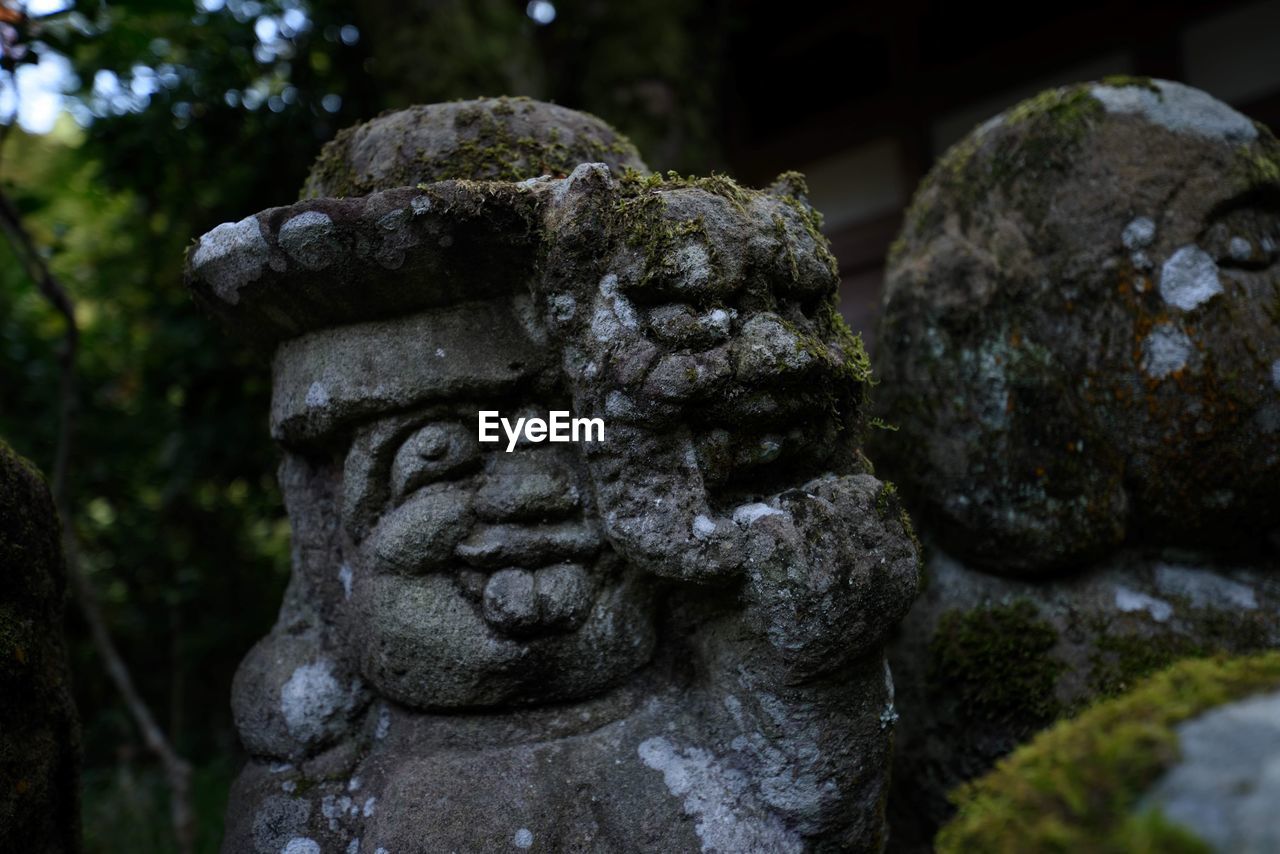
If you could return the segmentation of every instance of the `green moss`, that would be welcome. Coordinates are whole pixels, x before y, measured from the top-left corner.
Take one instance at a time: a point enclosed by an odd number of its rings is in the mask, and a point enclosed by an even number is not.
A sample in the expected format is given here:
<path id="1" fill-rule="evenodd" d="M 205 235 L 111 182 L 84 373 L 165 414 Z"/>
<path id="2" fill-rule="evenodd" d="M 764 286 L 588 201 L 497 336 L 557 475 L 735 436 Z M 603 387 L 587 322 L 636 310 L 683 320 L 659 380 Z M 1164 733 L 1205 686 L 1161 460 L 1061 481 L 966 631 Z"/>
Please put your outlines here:
<path id="1" fill-rule="evenodd" d="M 1090 653 L 1090 689 L 1092 697 L 1115 697 L 1131 689 L 1135 683 L 1181 659 L 1196 656 L 1198 646 L 1188 638 L 1180 635 L 1156 638 L 1135 634 L 1111 633 L 1099 632 Z"/>
<path id="2" fill-rule="evenodd" d="M 1181 663 L 1153 676 L 1127 695 L 1097 704 L 1076 718 L 1059 723 L 1013 753 L 985 777 L 961 787 L 952 795 L 959 812 L 935 839 L 937 852 L 1088 851 L 1092 852 L 1171 851 L 1204 851 L 1194 838 L 1155 816 L 1134 816 L 1141 797 L 1177 759 L 1176 725 L 1222 704 L 1280 686 L 1280 651 L 1249 658 L 1193 660 Z"/>
<path id="3" fill-rule="evenodd" d="M 1129 633 L 1110 630 L 1106 624 L 1094 625 L 1092 632 L 1095 638 L 1090 654 L 1089 686 L 1092 698 L 1115 697 L 1131 689 L 1140 680 L 1180 660 L 1224 654 L 1242 654 L 1262 651 L 1271 647 L 1271 627 L 1266 614 L 1232 612 L 1194 607 L 1186 601 L 1174 596 L 1178 619 L 1186 625 L 1176 632 L 1154 626 L 1151 634 Z"/>
<path id="4" fill-rule="evenodd" d="M 1002 135 L 1002 143 L 990 161 L 991 177 L 994 182 L 1006 186 L 1015 179 L 1026 176 L 1036 181 L 1048 172 L 1061 172 L 1070 161 L 1075 149 L 1094 122 L 1103 116 L 1105 110 L 1087 86 L 1079 85 L 1044 92 L 1017 105 L 1006 112 L 1004 122 L 1007 127 L 1017 132 Z M 1029 190 L 1037 198 L 1048 197 L 1043 187 L 1033 185 Z"/>
<path id="5" fill-rule="evenodd" d="M 979 207 L 995 191 L 1013 195 L 1012 201 L 1034 217 L 1042 217 L 1050 195 L 1043 184 L 1051 175 L 1063 173 L 1088 130 L 1105 112 L 1102 104 L 1093 97 L 1087 84 L 1048 90 L 1015 105 L 1002 114 L 993 130 L 979 132 L 985 123 L 948 149 L 921 184 L 907 213 L 905 234 L 924 235 L 938 229 L 947 212 L 937 205 L 939 197 L 960 219 L 966 230 L 971 224 L 970 212 Z M 890 247 L 890 264 L 901 257 L 905 244 Z"/>
<path id="6" fill-rule="evenodd" d="M 717 266 L 714 251 L 701 218 L 671 219 L 666 214 L 665 193 L 673 190 L 688 189 L 702 190 L 727 200 L 744 214 L 758 192 L 741 186 L 727 176 L 715 174 L 705 177 L 681 176 L 674 172 L 645 174 L 627 168 L 619 181 L 621 192 L 612 212 L 609 231 L 630 246 L 641 249 L 645 257 L 645 274 L 639 283 L 641 287 L 665 280 L 675 272 L 671 256 L 674 251 L 692 240 L 698 242 L 708 254 L 713 277 Z"/>
<path id="7" fill-rule="evenodd" d="M 895 510 L 896 506 L 900 504 L 897 488 L 892 482 L 884 481 L 876 498 L 876 507 L 877 515 L 883 520 L 887 519 Z"/>
<path id="8" fill-rule="evenodd" d="M 563 142 L 558 128 L 551 127 L 543 138 L 514 134 L 507 119 L 516 113 L 515 105 L 533 104 L 527 99 L 501 97 L 467 104 L 454 114 L 454 126 L 457 136 L 454 148 L 440 154 L 419 153 L 415 158 L 404 158 L 375 181 L 352 170 L 349 155 L 353 138 L 362 126 L 345 129 L 323 148 L 302 191 L 302 198 L 316 197 L 323 186 L 325 195 L 342 197 L 364 195 L 379 189 L 456 179 L 515 182 L 544 175 L 565 176 L 583 162 L 638 160 L 639 155 L 629 139 L 606 125 L 607 140 L 580 134 L 569 145 Z"/>
<path id="9" fill-rule="evenodd" d="M 1162 96 L 1162 92 L 1150 77 L 1144 76 L 1126 75 L 1118 74 L 1103 77 L 1100 81 L 1103 85 L 1115 88 L 1132 87 L 1142 88 Z"/>
<path id="10" fill-rule="evenodd" d="M 1100 117 L 1104 111 L 1102 105 L 1092 94 L 1087 84 L 1047 90 L 1014 106 L 1005 113 L 1005 124 L 1011 127 L 1033 122 L 1042 123 L 1040 130 L 1060 140 L 1077 139 L 1082 136 L 1091 121 Z"/>
<path id="11" fill-rule="evenodd" d="M 809 191 L 806 176 L 801 172 L 794 170 L 788 170 L 778 175 L 770 186 L 770 191 L 782 196 L 788 196 L 793 198 L 808 197 Z"/>
<path id="12" fill-rule="evenodd" d="M 1040 617 L 1034 604 L 1026 599 L 1010 603 L 966 611 L 954 610 L 943 615 L 930 645 L 929 681 L 932 690 L 955 701 L 965 716 L 1003 722 L 1029 731 L 1055 718 L 1061 707 L 1053 692 L 1063 664 L 1051 654 L 1059 637 L 1052 625 Z"/>
<path id="13" fill-rule="evenodd" d="M 897 520 L 913 545 L 918 570 L 923 575 L 924 564 L 923 557 L 923 547 L 915 532 L 913 524 L 896 487 L 892 482 L 884 481 L 879 492 L 877 493 L 875 506 L 878 517 L 883 521 Z"/>
<path id="14" fill-rule="evenodd" d="M 855 333 L 845 320 L 839 310 L 838 295 L 834 293 L 817 308 L 816 316 L 823 340 L 836 342 L 843 356 L 843 362 L 837 369 L 838 374 L 846 381 L 868 387 L 874 383 L 872 367 L 860 333 Z"/>
<path id="15" fill-rule="evenodd" d="M 829 242 L 822 233 L 823 218 L 820 212 L 804 203 L 793 196 L 785 195 L 780 197 L 782 202 L 794 211 L 812 242 L 820 258 L 827 267 L 833 277 L 838 277 L 839 273 L 838 261 L 830 250 Z"/>
<path id="16" fill-rule="evenodd" d="M 1268 127 L 1255 122 L 1259 135 L 1257 141 L 1253 144 L 1237 146 L 1235 170 L 1241 181 L 1248 187 L 1275 187 L 1280 184 L 1280 145 Z"/>

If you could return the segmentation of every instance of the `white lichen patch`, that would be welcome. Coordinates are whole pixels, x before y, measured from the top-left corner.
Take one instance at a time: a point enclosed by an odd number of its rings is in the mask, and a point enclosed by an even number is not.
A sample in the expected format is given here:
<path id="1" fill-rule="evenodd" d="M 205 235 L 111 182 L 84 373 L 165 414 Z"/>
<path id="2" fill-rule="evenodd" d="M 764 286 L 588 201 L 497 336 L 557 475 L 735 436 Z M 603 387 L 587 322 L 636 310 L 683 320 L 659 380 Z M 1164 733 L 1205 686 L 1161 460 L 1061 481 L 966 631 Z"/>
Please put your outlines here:
<path id="1" fill-rule="evenodd" d="M 299 666 L 280 689 L 280 710 L 290 736 L 306 744 L 316 743 L 328 736 L 335 721 L 351 708 L 352 696 L 334 675 L 332 662 L 322 660 Z"/>
<path id="2" fill-rule="evenodd" d="M 1232 579 L 1216 571 L 1174 564 L 1160 563 L 1155 567 L 1155 581 L 1157 589 L 1166 595 L 1185 598 L 1195 608 L 1216 608 L 1230 612 L 1258 609 L 1258 602 L 1254 589 L 1248 585 Z"/>
<path id="3" fill-rule="evenodd" d="M 391 724 L 390 709 L 385 704 L 379 707 L 374 736 L 376 740 L 384 740 L 389 733 Z"/>
<path id="4" fill-rule="evenodd" d="M 1147 612 L 1156 622 L 1166 622 L 1173 614 L 1173 607 L 1170 603 L 1124 586 L 1118 584 L 1115 590 L 1115 605 L 1118 610 L 1128 613 L 1139 612 Z"/>
<path id="5" fill-rule="evenodd" d="M 695 290 L 705 287 L 711 280 L 713 276 L 709 255 L 705 247 L 698 243 L 688 243 L 664 257 L 664 264 L 674 272 L 674 283 L 681 288 Z"/>
<path id="6" fill-rule="evenodd" d="M 569 294 L 555 294 L 548 299 L 548 310 L 553 320 L 562 324 L 572 319 L 576 313 L 577 306 L 575 298 Z"/>
<path id="7" fill-rule="evenodd" d="M 1155 326 L 1143 341 L 1141 368 L 1149 377 L 1160 379 L 1185 369 L 1194 351 L 1193 342 L 1179 326 L 1169 323 Z"/>
<path id="8" fill-rule="evenodd" d="M 607 395 L 605 405 L 605 412 L 607 417 L 627 421 L 638 419 L 637 408 L 632 398 L 623 392 L 615 389 Z"/>
<path id="9" fill-rule="evenodd" d="M 341 821 L 350 816 L 358 815 L 358 806 L 354 805 L 352 800 L 348 795 L 338 796 L 330 794 L 323 797 L 321 803 L 321 813 L 328 821 L 330 831 L 336 831 Z"/>
<path id="10" fill-rule="evenodd" d="M 1245 238 L 1238 236 L 1233 236 L 1230 240 L 1228 246 L 1228 252 L 1232 259 L 1236 261 L 1243 262 L 1249 261 L 1253 254 L 1253 248 L 1251 243 Z"/>
<path id="11" fill-rule="evenodd" d="M 596 322 L 600 323 L 605 337 L 601 337 L 601 333 L 597 333 L 597 340 L 606 341 L 616 337 L 620 327 L 634 330 L 640 324 L 636 310 L 629 300 L 619 292 L 617 274 L 610 273 L 603 276 L 598 286 L 600 296 L 597 302 L 596 315 L 593 319 L 593 332 L 596 328 Z"/>
<path id="12" fill-rule="evenodd" d="M 288 841 L 281 851 L 281 854 L 321 854 L 321 848 L 318 843 L 309 838 L 303 837 L 295 837 Z"/>
<path id="13" fill-rule="evenodd" d="M 647 739 L 638 746 L 638 754 L 646 766 L 662 773 L 665 785 L 672 795 L 681 799 L 684 812 L 695 820 L 694 830 L 700 840 L 702 852 L 761 851 L 788 854 L 804 850 L 801 838 L 786 827 L 776 815 L 762 808 L 753 795 L 747 776 L 740 770 L 722 765 L 707 751 L 693 746 L 682 750 L 669 740 L 660 736 Z"/>
<path id="14" fill-rule="evenodd" d="M 411 215 L 409 210 L 403 209 L 397 209 L 388 213 L 380 218 L 377 223 L 377 227 L 383 231 L 394 232 L 404 227 L 408 222 Z"/>
<path id="15" fill-rule="evenodd" d="M 344 562 L 340 567 L 338 575 L 339 581 L 343 589 L 345 599 L 350 599 L 352 590 L 353 574 L 349 565 Z"/>
<path id="16" fill-rule="evenodd" d="M 895 725 L 900 717 L 896 709 L 896 692 L 891 670 L 887 657 L 883 662 L 884 672 L 884 680 L 887 698 L 880 716 L 881 730 L 887 729 Z"/>
<path id="17" fill-rule="evenodd" d="M 330 401 L 330 397 L 328 391 L 324 385 L 317 380 L 310 385 L 304 399 L 305 406 L 312 408 L 321 408 L 328 405 Z"/>
<path id="18" fill-rule="evenodd" d="M 268 246 L 256 216 L 251 216 L 234 223 L 223 223 L 201 237 L 191 257 L 192 268 L 196 275 L 209 284 L 218 298 L 232 305 L 239 303 L 239 289 L 260 277 L 268 261 Z"/>
<path id="19" fill-rule="evenodd" d="M 730 334 L 733 314 L 722 308 L 716 308 L 701 316 L 698 321 L 699 325 L 706 330 L 717 340 L 721 340 Z"/>
<path id="20" fill-rule="evenodd" d="M 742 505 L 735 509 L 732 515 L 733 522 L 740 525 L 749 525 L 763 518 L 770 516 L 784 516 L 788 515 L 783 511 L 763 503 L 752 503 Z"/>
<path id="21" fill-rule="evenodd" d="M 319 211 L 306 211 L 291 218 L 282 225 L 278 234 L 279 245 L 291 259 L 308 270 L 320 270 L 335 262 L 343 252 L 343 248 L 335 238 L 335 225 L 328 215 Z"/>
<path id="22" fill-rule="evenodd" d="M 694 519 L 692 525 L 692 532 L 696 539 L 705 539 L 711 536 L 716 530 L 716 525 L 710 518 L 705 515 L 699 514 Z"/>
<path id="23" fill-rule="evenodd" d="M 1091 89 L 1092 96 L 1099 101 L 1108 112 L 1137 115 L 1149 122 L 1171 131 L 1234 143 L 1248 142 L 1256 139 L 1258 131 L 1250 119 L 1203 91 L 1173 81 L 1153 80 L 1153 84 L 1159 91 L 1138 85 L 1111 86 L 1098 84 Z"/>
<path id="24" fill-rule="evenodd" d="M 1186 311 L 1192 310 L 1223 291 L 1216 262 L 1207 252 L 1195 245 L 1186 245 L 1176 250 L 1165 262 L 1161 272 L 1159 288 L 1162 298 L 1169 304 Z"/>
<path id="25" fill-rule="evenodd" d="M 1133 250 L 1141 249 L 1150 245 L 1154 239 L 1156 231 L 1155 222 L 1150 218 L 1143 215 L 1132 220 L 1125 228 L 1122 233 L 1122 242 L 1126 249 Z"/>
<path id="26" fill-rule="evenodd" d="M 513 837 L 513 843 L 517 848 L 524 849 L 528 849 L 533 845 L 534 839 L 533 833 L 527 828 L 519 828 L 515 833 Z"/>

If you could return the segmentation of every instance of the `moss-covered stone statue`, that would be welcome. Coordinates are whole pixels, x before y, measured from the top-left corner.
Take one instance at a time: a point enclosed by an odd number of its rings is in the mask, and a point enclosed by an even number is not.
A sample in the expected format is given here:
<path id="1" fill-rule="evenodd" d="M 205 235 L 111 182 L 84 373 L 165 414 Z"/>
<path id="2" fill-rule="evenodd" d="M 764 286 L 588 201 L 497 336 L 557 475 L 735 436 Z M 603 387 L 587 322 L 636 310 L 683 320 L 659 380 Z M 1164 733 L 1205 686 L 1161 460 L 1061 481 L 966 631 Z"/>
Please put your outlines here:
<path id="1" fill-rule="evenodd" d="M 228 852 L 623 851 L 879 851 L 894 703 L 882 646 L 916 593 L 917 548 L 896 500 L 871 474 L 858 446 L 869 367 L 859 342 L 835 314 L 836 270 L 795 176 L 758 193 L 725 180 L 648 177 L 631 146 L 593 118 L 536 102 L 500 99 L 429 107 L 383 117 L 342 136 L 323 154 L 303 202 L 221 226 L 200 239 L 189 255 L 189 282 L 197 301 L 234 331 L 274 352 L 271 429 L 285 452 L 280 475 L 293 528 L 294 574 L 276 628 L 247 655 L 234 684 L 233 708 L 243 743 L 253 756 L 232 792 L 225 847 Z M 478 442 L 480 409 L 514 420 L 559 411 L 603 421 L 604 436 L 577 442 Z"/>
<path id="2" fill-rule="evenodd" d="M 991 119 L 947 152 L 921 185 L 889 259 L 877 358 L 879 415 L 898 430 L 879 432 L 874 456 L 900 485 L 932 546 L 925 587 L 891 656 L 905 713 L 899 736 L 902 821 L 927 833 L 947 812 L 945 793 L 1056 717 L 1097 697 L 1123 691 L 1136 677 L 1183 656 L 1280 645 L 1280 570 L 1270 533 L 1280 528 L 1280 145 L 1268 130 L 1202 92 L 1176 83 L 1126 78 L 1047 91 Z"/>
<path id="3" fill-rule="evenodd" d="M 71 695 L 67 655 L 63 632 L 66 577 L 59 537 L 59 524 L 48 489 L 41 474 L 0 440 L 0 850 L 52 854 L 80 851 L 79 728 Z"/>

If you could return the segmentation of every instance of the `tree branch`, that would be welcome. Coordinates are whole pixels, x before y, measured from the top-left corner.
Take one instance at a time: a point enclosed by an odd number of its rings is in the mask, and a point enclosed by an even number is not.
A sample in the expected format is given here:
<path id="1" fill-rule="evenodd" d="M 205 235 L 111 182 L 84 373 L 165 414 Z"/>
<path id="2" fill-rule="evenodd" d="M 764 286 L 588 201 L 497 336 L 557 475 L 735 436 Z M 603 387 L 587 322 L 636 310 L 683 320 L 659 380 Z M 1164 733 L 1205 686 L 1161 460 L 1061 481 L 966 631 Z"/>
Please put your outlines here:
<path id="1" fill-rule="evenodd" d="M 90 633 L 93 643 L 147 746 L 161 762 L 170 790 L 172 823 L 179 851 L 189 854 L 194 851 L 195 817 L 191 807 L 190 787 L 191 769 L 189 763 L 176 752 L 134 685 L 131 675 L 112 638 L 91 585 L 83 570 L 73 526 L 68 487 L 68 469 L 76 416 L 76 362 L 79 343 L 79 332 L 72 299 L 45 262 L 12 202 L 0 187 L 0 225 L 27 275 L 63 318 L 65 330 L 60 352 L 59 421 L 51 487 L 60 522 L 65 559 L 73 593 Z"/>

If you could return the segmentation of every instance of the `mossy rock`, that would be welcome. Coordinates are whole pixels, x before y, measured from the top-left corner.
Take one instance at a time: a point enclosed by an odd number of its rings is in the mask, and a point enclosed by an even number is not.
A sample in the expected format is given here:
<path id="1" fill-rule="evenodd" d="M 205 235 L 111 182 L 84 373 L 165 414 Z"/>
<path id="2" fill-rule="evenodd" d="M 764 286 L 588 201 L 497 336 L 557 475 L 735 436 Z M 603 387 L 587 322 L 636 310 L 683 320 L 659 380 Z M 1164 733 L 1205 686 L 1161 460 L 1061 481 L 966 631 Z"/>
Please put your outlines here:
<path id="1" fill-rule="evenodd" d="M 977 127 L 942 158 L 918 189 L 889 260 L 876 358 L 878 416 L 900 429 L 876 433 L 871 456 L 900 486 L 924 528 L 952 553 L 974 564 L 1007 574 L 1048 575 L 1106 554 L 1122 543 L 1213 548 L 1258 544 L 1280 521 L 1280 145 L 1269 131 L 1202 92 L 1168 81 L 1122 78 L 1049 90 Z"/>
<path id="2" fill-rule="evenodd" d="M 79 730 L 69 689 L 69 671 L 63 631 L 65 576 L 59 540 L 59 526 L 49 492 L 40 473 L 0 440 L 0 850 L 42 853 L 79 851 Z"/>
<path id="3" fill-rule="evenodd" d="M 895 851 L 924 851 L 937 828 L 952 816 L 947 792 L 989 771 L 996 762 L 1043 729 L 1103 699 L 1120 696 L 1153 673 L 1185 658 L 1248 654 L 1280 647 L 1280 568 L 1273 559 L 1241 567 L 1177 552 L 1154 555 L 1124 551 L 1098 566 L 1052 580 L 1021 580 L 990 575 L 955 561 L 934 546 L 925 569 L 926 584 L 889 651 L 901 716 L 895 743 L 894 789 L 889 802 Z"/>
<path id="4" fill-rule="evenodd" d="M 1013 753 L 986 776 L 957 790 L 953 796 L 959 812 L 935 839 L 939 854 L 954 852 L 1201 852 L 1211 850 L 1203 840 L 1143 803 L 1145 794 L 1179 759 L 1178 725 L 1210 710 L 1249 696 L 1280 689 L 1280 651 L 1234 659 L 1214 658 L 1182 662 L 1140 683 L 1128 694 L 1096 705 L 1072 719 L 1058 724 Z"/>
<path id="5" fill-rule="evenodd" d="M 632 143 L 605 122 L 588 114 L 524 98 L 496 98 L 413 107 L 389 113 L 341 132 L 322 151 L 303 187 L 302 198 L 359 196 L 376 191 L 456 179 L 484 181 L 520 181 L 544 176 L 565 177 L 580 163 L 603 162 L 618 176 L 626 169 L 648 171 Z"/>

